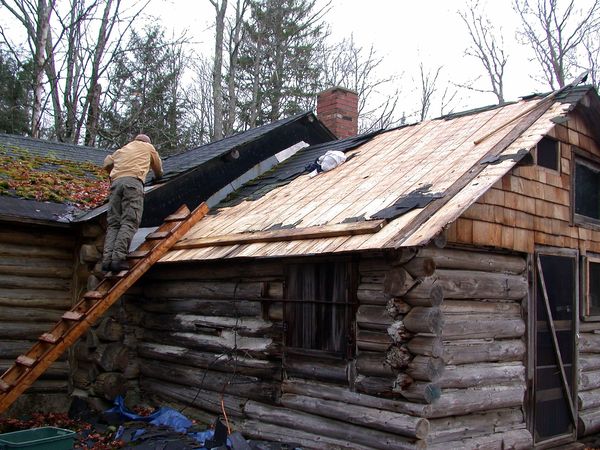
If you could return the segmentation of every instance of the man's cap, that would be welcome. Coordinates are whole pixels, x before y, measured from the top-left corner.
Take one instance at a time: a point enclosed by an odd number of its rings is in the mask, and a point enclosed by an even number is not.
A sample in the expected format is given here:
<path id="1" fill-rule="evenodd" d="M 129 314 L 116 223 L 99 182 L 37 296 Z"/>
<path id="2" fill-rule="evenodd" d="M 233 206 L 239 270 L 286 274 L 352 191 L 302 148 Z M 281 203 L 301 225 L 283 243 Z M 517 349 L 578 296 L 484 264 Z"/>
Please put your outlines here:
<path id="1" fill-rule="evenodd" d="M 145 142 L 150 144 L 151 142 L 150 138 L 145 134 L 138 134 L 135 138 L 134 140 Z"/>

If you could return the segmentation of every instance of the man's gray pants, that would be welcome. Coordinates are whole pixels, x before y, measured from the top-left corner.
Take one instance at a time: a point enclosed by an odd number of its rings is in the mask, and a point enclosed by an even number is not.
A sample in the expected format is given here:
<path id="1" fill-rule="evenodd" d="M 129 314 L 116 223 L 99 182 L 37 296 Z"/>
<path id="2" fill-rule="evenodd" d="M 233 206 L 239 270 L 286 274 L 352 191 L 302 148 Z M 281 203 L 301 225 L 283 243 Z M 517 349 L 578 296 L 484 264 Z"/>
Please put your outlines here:
<path id="1" fill-rule="evenodd" d="M 103 264 L 110 264 L 111 261 L 124 261 L 128 253 L 129 247 L 134 235 L 138 228 L 142 217 L 144 196 L 143 187 L 143 183 L 138 178 L 132 177 L 120 177 L 113 181 L 110 188 L 109 207 L 107 218 L 108 225 L 105 240 L 103 255 Z"/>

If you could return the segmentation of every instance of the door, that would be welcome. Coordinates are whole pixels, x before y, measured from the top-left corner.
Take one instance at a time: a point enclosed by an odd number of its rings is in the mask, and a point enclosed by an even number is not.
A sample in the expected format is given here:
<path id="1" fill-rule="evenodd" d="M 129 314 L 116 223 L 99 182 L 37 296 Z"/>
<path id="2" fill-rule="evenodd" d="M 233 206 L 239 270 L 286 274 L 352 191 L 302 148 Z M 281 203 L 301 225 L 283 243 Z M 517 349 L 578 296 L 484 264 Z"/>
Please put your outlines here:
<path id="1" fill-rule="evenodd" d="M 533 416 L 534 440 L 536 444 L 574 438 L 576 431 L 577 415 L 576 402 L 576 349 L 575 344 L 577 317 L 577 254 L 573 252 L 542 250 L 535 254 L 535 269 L 536 277 L 534 310 L 531 314 L 535 317 L 533 334 L 535 345 L 534 359 Z"/>

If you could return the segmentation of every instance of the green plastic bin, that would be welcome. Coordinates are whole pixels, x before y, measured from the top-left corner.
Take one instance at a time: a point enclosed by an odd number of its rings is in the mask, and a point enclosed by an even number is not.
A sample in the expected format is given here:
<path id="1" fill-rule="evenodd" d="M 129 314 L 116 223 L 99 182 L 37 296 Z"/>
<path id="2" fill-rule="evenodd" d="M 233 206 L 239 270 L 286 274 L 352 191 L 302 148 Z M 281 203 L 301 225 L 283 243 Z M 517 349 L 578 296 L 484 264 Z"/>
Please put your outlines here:
<path id="1" fill-rule="evenodd" d="M 0 434 L 0 450 L 16 449 L 41 450 L 69 450 L 73 448 L 75 432 L 65 429 L 54 427 L 43 427 Z"/>

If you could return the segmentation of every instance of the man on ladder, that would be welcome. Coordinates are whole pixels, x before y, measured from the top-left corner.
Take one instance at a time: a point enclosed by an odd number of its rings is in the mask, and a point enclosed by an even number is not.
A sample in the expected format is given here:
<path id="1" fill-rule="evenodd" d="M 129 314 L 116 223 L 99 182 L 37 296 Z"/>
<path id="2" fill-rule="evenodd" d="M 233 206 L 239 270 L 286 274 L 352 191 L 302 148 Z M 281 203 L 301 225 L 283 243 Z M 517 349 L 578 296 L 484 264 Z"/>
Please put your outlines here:
<path id="1" fill-rule="evenodd" d="M 139 226 L 142 217 L 144 196 L 144 181 L 151 167 L 157 180 L 163 175 L 162 160 L 146 134 L 138 134 L 134 140 L 105 158 L 104 167 L 109 173 L 111 182 L 107 223 L 108 223 L 104 246 L 102 262 L 102 270 L 106 272 L 110 271 L 117 272 L 130 269 L 126 259 L 131 241 Z"/>

